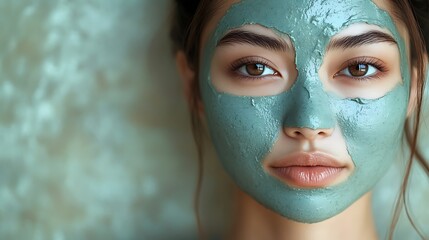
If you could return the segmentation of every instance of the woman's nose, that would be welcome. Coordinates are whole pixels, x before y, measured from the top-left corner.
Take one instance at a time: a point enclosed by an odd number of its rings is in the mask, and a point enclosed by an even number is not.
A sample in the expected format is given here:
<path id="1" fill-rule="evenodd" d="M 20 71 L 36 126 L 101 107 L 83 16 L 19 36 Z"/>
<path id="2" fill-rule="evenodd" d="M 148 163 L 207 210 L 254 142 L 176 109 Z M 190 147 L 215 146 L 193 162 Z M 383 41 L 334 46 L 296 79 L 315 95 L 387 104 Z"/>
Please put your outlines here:
<path id="1" fill-rule="evenodd" d="M 299 140 L 313 140 L 325 138 L 331 136 L 333 132 L 333 128 L 323 129 L 317 129 L 303 128 L 285 127 L 284 132 L 285 130 L 286 135 L 292 138 Z"/>

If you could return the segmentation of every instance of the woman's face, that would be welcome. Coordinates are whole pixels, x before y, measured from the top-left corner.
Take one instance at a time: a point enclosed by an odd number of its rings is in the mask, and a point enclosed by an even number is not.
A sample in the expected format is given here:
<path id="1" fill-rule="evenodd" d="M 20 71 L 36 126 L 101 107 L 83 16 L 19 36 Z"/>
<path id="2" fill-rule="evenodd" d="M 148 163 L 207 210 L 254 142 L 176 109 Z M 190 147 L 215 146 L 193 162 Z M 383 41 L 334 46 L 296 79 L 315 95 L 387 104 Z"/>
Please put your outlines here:
<path id="1" fill-rule="evenodd" d="M 226 170 L 240 187 L 263 205 L 290 219 L 302 222 L 318 222 L 338 214 L 371 189 L 396 158 L 400 147 L 408 104 L 410 83 L 409 68 L 406 51 L 406 42 L 399 32 L 389 14 L 369 0 L 340 0 L 336 1 L 314 0 L 265 0 L 243 0 L 234 4 L 230 1 L 217 11 L 217 15 L 207 26 L 203 34 L 201 59 L 200 82 L 203 103 L 210 133 L 220 159 Z"/>

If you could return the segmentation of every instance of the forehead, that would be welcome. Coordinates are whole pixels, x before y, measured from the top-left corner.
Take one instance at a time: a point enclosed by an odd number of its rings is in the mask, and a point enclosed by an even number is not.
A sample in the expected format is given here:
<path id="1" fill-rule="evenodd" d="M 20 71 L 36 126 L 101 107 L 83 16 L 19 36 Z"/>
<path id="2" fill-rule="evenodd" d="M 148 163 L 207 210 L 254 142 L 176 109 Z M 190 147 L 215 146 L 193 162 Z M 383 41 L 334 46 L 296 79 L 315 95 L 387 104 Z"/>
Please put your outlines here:
<path id="1" fill-rule="evenodd" d="M 389 1 L 379 0 L 374 0 L 375 4 L 370 0 L 302 0 L 298 1 L 294 0 L 267 0 L 263 1 L 253 0 L 227 0 L 220 1 L 216 4 L 216 12 L 204 29 L 201 40 L 201 46 L 205 46 L 209 37 L 212 36 L 216 28 L 218 34 L 242 25 L 256 23 L 290 34 L 307 33 L 311 30 L 316 34 L 315 30 L 322 32 L 333 34 L 332 33 L 347 25 L 357 22 L 370 22 L 377 25 L 385 27 L 392 31 L 395 27 L 388 14 L 380 9 L 390 9 L 391 5 Z M 294 26 L 302 28 L 300 31 L 293 30 Z M 386 27 L 386 21 L 391 22 Z M 401 36 L 405 34 L 401 31 Z"/>
<path id="2" fill-rule="evenodd" d="M 302 0 L 298 1 L 294 0 L 265 0 L 262 4 L 260 0 L 243 0 L 234 4 L 226 11 L 225 15 L 217 26 L 214 36 L 216 39 L 230 29 L 239 27 L 246 24 L 259 24 L 276 30 L 288 34 L 293 38 L 307 38 L 310 36 L 332 36 L 344 27 L 357 22 L 363 22 L 381 26 L 386 28 L 393 33 L 395 33 L 395 26 L 389 15 L 384 11 L 379 8 L 370 0 Z"/>

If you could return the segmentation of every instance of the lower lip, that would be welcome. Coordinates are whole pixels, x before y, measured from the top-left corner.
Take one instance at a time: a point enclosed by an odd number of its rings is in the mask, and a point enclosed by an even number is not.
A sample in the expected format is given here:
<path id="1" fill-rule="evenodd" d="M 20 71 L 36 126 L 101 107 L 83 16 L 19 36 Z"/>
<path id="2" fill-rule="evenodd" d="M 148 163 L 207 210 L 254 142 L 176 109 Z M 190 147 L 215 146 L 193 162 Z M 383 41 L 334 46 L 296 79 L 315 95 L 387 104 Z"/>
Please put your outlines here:
<path id="1" fill-rule="evenodd" d="M 298 187 L 314 188 L 319 187 L 325 187 L 331 185 L 339 176 L 344 168 L 320 166 L 291 166 L 289 167 L 273 168 L 275 175 L 286 181 L 290 185 Z"/>

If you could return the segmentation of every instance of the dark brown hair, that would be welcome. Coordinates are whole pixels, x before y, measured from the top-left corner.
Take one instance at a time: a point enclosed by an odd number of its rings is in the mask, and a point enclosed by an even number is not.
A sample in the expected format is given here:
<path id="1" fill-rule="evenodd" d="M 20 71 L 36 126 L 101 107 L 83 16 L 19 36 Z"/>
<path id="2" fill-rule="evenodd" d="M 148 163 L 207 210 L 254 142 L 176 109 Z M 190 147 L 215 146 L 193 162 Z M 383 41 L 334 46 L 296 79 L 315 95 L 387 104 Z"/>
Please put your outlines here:
<path id="1" fill-rule="evenodd" d="M 203 128 L 198 111 L 201 96 L 197 77 L 199 74 L 199 52 L 201 35 L 205 26 L 218 8 L 219 1 L 207 0 L 175 0 L 177 10 L 173 19 L 173 24 L 170 32 L 170 36 L 173 41 L 173 50 L 177 52 L 179 50 L 184 51 L 189 65 L 194 72 L 195 77 L 192 81 L 190 90 L 192 94 L 189 103 L 192 132 L 197 149 L 198 168 L 197 183 L 194 199 L 194 211 L 198 229 L 199 239 L 206 239 L 200 216 L 200 198 L 203 179 L 203 175 L 204 163 L 203 159 L 204 145 Z"/>
<path id="2" fill-rule="evenodd" d="M 429 40 L 425 45 L 424 36 L 429 37 L 429 0 L 391 0 L 393 12 L 391 13 L 394 19 L 399 20 L 407 28 L 410 39 L 410 52 L 411 64 L 416 70 L 416 84 L 417 88 L 416 97 L 416 108 L 412 117 L 407 119 L 405 127 L 405 137 L 410 150 L 410 155 L 406 164 L 405 175 L 401 186 L 401 190 L 395 205 L 395 209 L 389 232 L 389 239 L 392 239 L 401 211 L 404 205 L 408 219 L 421 238 L 425 239 L 419 229 L 414 222 L 409 212 L 406 195 L 411 169 L 416 160 L 429 176 L 429 165 L 419 150 L 417 143 L 421 116 L 424 87 L 426 76 L 427 54 L 427 49 L 429 49 Z M 207 0 L 176 0 L 176 13 L 171 31 L 171 37 L 173 41 L 175 51 L 181 50 L 185 52 L 189 66 L 194 70 L 196 76 L 191 85 L 192 98 L 189 104 L 194 138 L 198 149 L 198 162 L 199 168 L 197 188 L 194 203 L 198 227 L 201 230 L 199 214 L 199 197 L 201 188 L 203 163 L 202 134 L 202 127 L 198 112 L 198 105 L 200 101 L 200 91 L 197 77 L 199 69 L 199 55 L 201 35 L 205 26 L 218 8 L 219 1 Z"/>

